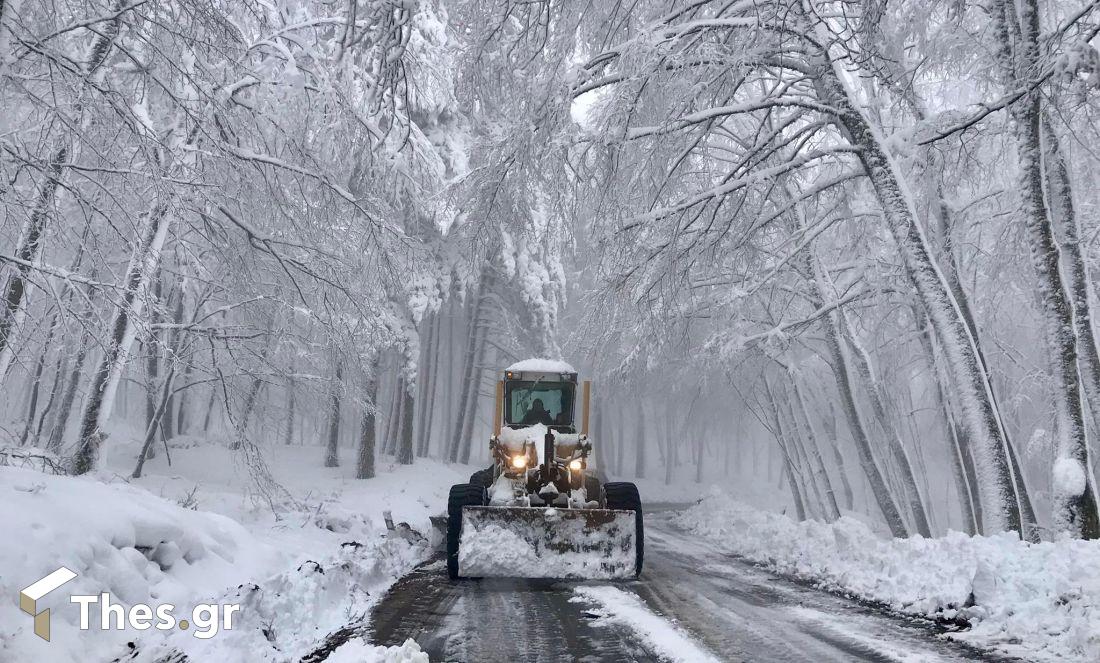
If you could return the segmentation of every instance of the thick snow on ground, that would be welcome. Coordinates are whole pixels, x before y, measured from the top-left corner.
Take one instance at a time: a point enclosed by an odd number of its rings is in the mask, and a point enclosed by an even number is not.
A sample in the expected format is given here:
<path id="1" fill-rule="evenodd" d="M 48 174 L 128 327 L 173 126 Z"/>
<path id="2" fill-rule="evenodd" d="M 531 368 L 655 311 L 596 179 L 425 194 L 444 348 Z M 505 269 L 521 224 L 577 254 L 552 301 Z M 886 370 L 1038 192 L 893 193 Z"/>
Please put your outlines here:
<path id="1" fill-rule="evenodd" d="M 630 629 L 656 654 L 669 661 L 691 663 L 704 663 L 717 662 L 716 658 L 696 643 L 686 632 L 673 622 L 652 612 L 637 595 L 612 586 L 578 586 L 574 591 L 577 597 L 571 600 L 595 605 L 593 612 L 599 617 L 592 624 L 613 623 Z"/>
<path id="2" fill-rule="evenodd" d="M 507 367 L 505 370 L 519 372 L 527 371 L 538 372 L 565 373 L 575 373 L 576 371 L 571 365 L 563 361 L 539 358 L 532 358 L 517 362 Z"/>
<path id="3" fill-rule="evenodd" d="M 938 619 L 965 619 L 972 626 L 949 637 L 1033 661 L 1100 661 L 1100 542 L 1069 540 L 1028 544 L 1011 534 L 971 537 L 954 531 L 943 538 L 888 539 L 874 533 L 868 526 L 847 516 L 832 524 L 810 521 L 797 523 L 785 516 L 751 508 L 717 492 L 685 512 L 682 522 L 689 530 L 718 543 L 730 551 L 776 571 L 812 581 L 825 588 L 884 603 L 895 611 Z"/>
<path id="4" fill-rule="evenodd" d="M 271 475 L 288 491 L 276 517 L 267 502 L 249 490 L 248 470 L 225 445 L 182 438 L 173 442 L 171 468 L 163 452 L 145 465 L 146 476 L 139 480 L 124 479 L 137 448 L 116 450 L 111 463 L 94 478 L 60 477 L 22 468 L 0 467 L 0 519 L 9 538 L 0 541 L 0 594 L 10 598 L 0 602 L 0 661 L 108 661 L 128 652 L 126 642 L 137 642 L 135 661 L 149 661 L 175 648 L 200 661 L 238 662 L 296 660 L 321 644 L 326 634 L 359 620 L 390 583 L 429 555 L 436 537 L 427 518 L 441 511 L 450 484 L 465 479 L 459 470 L 426 460 L 411 466 L 392 466 L 381 460 L 377 479 L 356 480 L 350 450 L 342 468 L 323 468 L 318 447 L 279 447 L 270 454 Z M 195 630 L 78 630 L 79 611 L 68 595 L 109 593 L 115 603 L 176 604 L 176 618 L 187 617 L 197 603 L 240 603 L 232 629 L 205 640 L 194 637 Z M 12 600 L 23 588 L 63 564 L 77 573 L 77 578 L 47 597 L 40 605 L 53 608 L 51 643 L 34 636 L 32 619 Z M 359 646 L 380 661 L 418 661 L 411 653 L 376 649 L 354 640 L 340 647 L 351 655 Z M 382 512 L 391 510 L 397 528 L 388 531 Z"/>

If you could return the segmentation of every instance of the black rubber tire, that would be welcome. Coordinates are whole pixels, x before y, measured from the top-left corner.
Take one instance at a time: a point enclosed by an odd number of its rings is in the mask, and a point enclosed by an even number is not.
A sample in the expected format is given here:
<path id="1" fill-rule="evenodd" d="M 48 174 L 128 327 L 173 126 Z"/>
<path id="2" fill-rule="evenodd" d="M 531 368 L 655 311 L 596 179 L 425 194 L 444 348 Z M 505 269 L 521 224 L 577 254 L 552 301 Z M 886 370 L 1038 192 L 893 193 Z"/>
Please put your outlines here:
<path id="1" fill-rule="evenodd" d="M 589 501 L 596 500 L 599 504 L 601 508 L 605 508 L 605 499 L 603 493 L 603 488 L 598 478 L 590 475 L 585 477 L 584 481 L 584 485 L 586 493 L 586 497 Z"/>
<path id="2" fill-rule="evenodd" d="M 483 487 L 488 490 L 493 484 L 495 480 L 494 472 L 495 468 L 491 466 L 485 469 L 480 470 L 472 474 L 470 478 L 470 484 Z"/>
<path id="3" fill-rule="evenodd" d="M 642 570 L 644 553 L 644 534 L 642 504 L 637 486 L 630 482 L 608 482 L 603 486 L 607 509 L 620 510 L 635 510 L 636 524 L 636 576 L 640 575 Z"/>
<path id="4" fill-rule="evenodd" d="M 486 504 L 486 490 L 482 485 L 468 484 L 458 484 L 451 487 L 448 502 L 447 557 L 448 576 L 453 580 L 459 578 L 458 555 L 462 524 L 462 509 L 467 506 L 480 506 Z"/>

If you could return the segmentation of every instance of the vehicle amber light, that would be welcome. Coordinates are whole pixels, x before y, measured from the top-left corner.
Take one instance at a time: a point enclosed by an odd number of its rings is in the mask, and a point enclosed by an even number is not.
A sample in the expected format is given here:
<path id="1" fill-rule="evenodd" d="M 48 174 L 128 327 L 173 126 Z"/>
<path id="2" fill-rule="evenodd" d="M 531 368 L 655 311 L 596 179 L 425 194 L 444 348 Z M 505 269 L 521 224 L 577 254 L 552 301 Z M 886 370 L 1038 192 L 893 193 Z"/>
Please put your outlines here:
<path id="1" fill-rule="evenodd" d="M 580 471 L 583 467 L 583 462 L 579 459 L 575 459 L 577 460 L 572 460 L 569 464 L 569 469 L 573 471 Z"/>
<path id="2" fill-rule="evenodd" d="M 521 469 L 527 467 L 527 459 L 525 455 L 517 455 L 512 458 L 512 465 L 514 468 Z"/>

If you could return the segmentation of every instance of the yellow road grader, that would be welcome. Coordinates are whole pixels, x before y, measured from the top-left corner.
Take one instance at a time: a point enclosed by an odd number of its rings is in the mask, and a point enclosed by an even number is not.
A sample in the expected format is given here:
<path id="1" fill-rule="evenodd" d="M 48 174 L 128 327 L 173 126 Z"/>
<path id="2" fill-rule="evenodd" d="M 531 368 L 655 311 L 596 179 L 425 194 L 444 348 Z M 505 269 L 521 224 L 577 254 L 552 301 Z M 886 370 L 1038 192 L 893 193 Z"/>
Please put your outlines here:
<path id="1" fill-rule="evenodd" d="M 600 482 L 590 465 L 593 443 L 589 435 L 591 381 L 577 382 L 577 372 L 565 362 L 531 359 L 508 366 L 497 382 L 492 435 L 488 441 L 494 465 L 471 475 L 470 482 L 450 488 L 447 519 L 447 565 L 450 578 L 509 577 L 590 579 L 637 578 L 642 570 L 644 543 L 642 507 L 638 489 L 632 482 Z M 574 421 L 579 400 L 580 426 Z"/>

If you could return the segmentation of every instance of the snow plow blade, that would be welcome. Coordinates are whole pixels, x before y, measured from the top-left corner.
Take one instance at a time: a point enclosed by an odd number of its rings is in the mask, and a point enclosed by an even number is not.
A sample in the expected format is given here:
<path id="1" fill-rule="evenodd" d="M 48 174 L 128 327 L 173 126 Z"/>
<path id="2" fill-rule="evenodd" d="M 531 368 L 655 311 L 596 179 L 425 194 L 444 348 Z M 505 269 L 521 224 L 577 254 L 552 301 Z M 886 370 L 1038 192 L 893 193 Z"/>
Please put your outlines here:
<path id="1" fill-rule="evenodd" d="M 506 577 L 584 579 L 620 579 L 636 577 L 636 513 L 629 510 L 483 506 L 467 506 L 462 509 L 462 525 L 458 556 L 459 572 L 462 577 Z"/>

